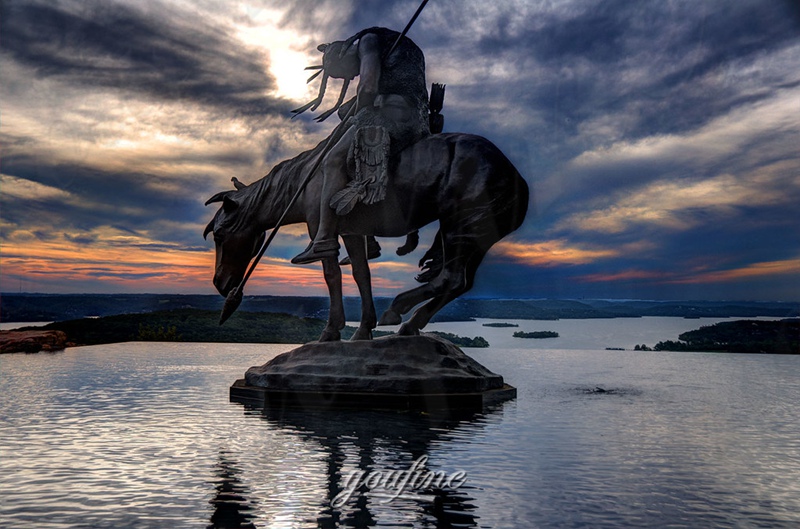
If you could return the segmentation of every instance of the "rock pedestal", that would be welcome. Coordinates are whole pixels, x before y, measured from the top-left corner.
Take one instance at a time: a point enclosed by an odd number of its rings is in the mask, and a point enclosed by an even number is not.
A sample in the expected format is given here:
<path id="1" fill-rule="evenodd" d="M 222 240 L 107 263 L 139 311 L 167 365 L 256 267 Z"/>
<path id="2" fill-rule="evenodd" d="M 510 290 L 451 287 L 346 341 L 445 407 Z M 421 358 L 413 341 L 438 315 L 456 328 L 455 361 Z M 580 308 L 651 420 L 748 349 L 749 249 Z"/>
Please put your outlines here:
<path id="1" fill-rule="evenodd" d="M 61 350 L 65 348 L 67 344 L 67 336 L 63 331 L 47 330 L 27 330 L 23 331 L 17 330 L 0 331 L 0 353 L 16 353 L 20 352 L 31 353 L 42 351 L 48 352 Z"/>
<path id="2" fill-rule="evenodd" d="M 400 336 L 393 335 L 369 341 L 345 342 L 313 342 L 278 356 L 264 365 L 250 368 L 243 379 L 236 382 L 231 389 L 231 399 L 267 406 L 333 407 L 435 409 L 454 408 L 474 408 L 515 397 L 516 389 L 504 383 L 502 376 L 493 373 L 449 342 L 434 335 Z"/>

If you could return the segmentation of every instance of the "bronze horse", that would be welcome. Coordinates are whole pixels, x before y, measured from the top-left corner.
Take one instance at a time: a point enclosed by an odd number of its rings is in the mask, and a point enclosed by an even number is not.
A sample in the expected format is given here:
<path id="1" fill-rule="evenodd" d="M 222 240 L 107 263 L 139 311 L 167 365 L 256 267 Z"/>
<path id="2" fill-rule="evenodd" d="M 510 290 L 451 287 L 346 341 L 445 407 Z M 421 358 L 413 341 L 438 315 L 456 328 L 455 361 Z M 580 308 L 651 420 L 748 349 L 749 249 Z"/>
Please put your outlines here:
<path id="1" fill-rule="evenodd" d="M 419 278 L 424 284 L 398 295 L 381 318 L 380 325 L 398 324 L 413 307 L 427 300 L 399 329 L 398 334 L 417 334 L 442 307 L 471 288 L 477 268 L 492 245 L 521 225 L 527 212 L 529 192 L 526 182 L 508 159 L 494 144 L 479 136 L 457 133 L 434 134 L 402 151 L 391 162 L 386 198 L 375 205 L 360 204 L 339 220 L 339 230 L 351 261 L 353 274 L 360 293 L 362 313 L 360 326 L 351 339 L 370 339 L 377 322 L 364 236 L 400 237 L 438 220 L 439 229 L 433 245 L 420 263 L 427 269 Z M 277 165 L 263 178 L 246 186 L 234 180 L 237 189 L 219 193 L 205 203 L 223 202 L 220 208 L 205 230 L 204 237 L 213 231 L 216 250 L 214 285 L 224 297 L 241 282 L 250 261 L 259 250 L 266 230 L 273 228 L 298 188 L 303 177 L 323 151 L 323 142 L 314 148 Z M 337 341 L 345 324 L 340 265 L 336 258 L 323 259 L 323 270 L 331 301 L 328 321 L 319 341 Z M 306 223 L 312 240 L 318 227 L 320 194 L 323 178 L 320 174 L 313 177 L 285 218 L 283 224 Z"/>

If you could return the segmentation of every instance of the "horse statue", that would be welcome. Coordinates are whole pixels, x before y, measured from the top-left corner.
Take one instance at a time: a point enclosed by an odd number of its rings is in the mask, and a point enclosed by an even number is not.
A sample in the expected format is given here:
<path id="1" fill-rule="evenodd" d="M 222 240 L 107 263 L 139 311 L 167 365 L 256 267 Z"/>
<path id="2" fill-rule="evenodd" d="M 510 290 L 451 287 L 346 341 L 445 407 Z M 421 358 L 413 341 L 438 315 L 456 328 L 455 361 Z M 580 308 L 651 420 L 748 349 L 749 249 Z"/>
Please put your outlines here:
<path id="1" fill-rule="evenodd" d="M 397 333 L 401 335 L 416 335 L 443 306 L 472 288 L 476 270 L 492 245 L 519 227 L 525 218 L 529 197 L 528 186 L 511 162 L 495 145 L 483 137 L 461 133 L 432 134 L 400 152 L 390 160 L 386 197 L 373 205 L 359 204 L 338 220 L 339 231 L 351 262 L 353 275 L 361 297 L 361 322 L 351 340 L 370 340 L 375 326 L 402 324 Z M 204 231 L 204 237 L 213 232 L 216 251 L 216 261 L 213 283 L 221 295 L 226 296 L 242 281 L 250 261 L 259 252 L 267 230 L 275 227 L 300 185 L 302 178 L 324 153 L 324 140 L 314 148 L 277 165 L 265 177 L 247 186 L 233 179 L 236 189 L 215 194 L 205 205 L 221 201 L 221 206 Z M 420 263 L 424 272 L 417 279 L 425 284 L 397 295 L 378 323 L 374 305 L 365 236 L 403 237 L 435 221 L 439 221 L 439 229 L 432 246 Z M 345 324 L 340 263 L 336 258 L 327 258 L 321 263 L 330 298 L 329 317 L 319 341 L 337 341 Z M 282 224 L 306 223 L 312 240 L 319 226 L 319 205 L 323 178 L 314 176 L 287 212 Z M 401 318 L 413 308 L 426 300 L 404 324 Z"/>

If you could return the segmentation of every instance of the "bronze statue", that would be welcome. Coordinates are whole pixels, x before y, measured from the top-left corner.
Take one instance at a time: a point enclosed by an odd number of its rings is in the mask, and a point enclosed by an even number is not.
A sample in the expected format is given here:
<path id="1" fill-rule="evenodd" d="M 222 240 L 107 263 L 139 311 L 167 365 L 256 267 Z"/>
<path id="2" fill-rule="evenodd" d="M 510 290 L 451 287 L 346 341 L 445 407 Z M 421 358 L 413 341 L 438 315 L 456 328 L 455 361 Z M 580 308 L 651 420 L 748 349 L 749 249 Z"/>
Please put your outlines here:
<path id="1" fill-rule="evenodd" d="M 380 325 L 400 324 L 401 316 L 428 299 L 399 330 L 399 334 L 417 334 L 441 307 L 471 289 L 477 268 L 491 246 L 521 225 L 528 207 L 528 186 L 513 165 L 497 147 L 481 136 L 458 133 L 432 134 L 402 151 L 391 161 L 385 199 L 373 205 L 359 204 L 338 220 L 338 228 L 352 262 L 353 272 L 362 300 L 362 319 L 353 339 L 369 339 L 376 322 L 364 236 L 401 237 L 434 221 L 439 221 L 439 229 L 432 247 L 421 260 L 426 272 L 419 278 L 426 283 L 397 296 L 382 317 Z M 302 176 L 314 162 L 325 142 L 312 149 L 277 165 L 266 176 L 250 185 L 216 194 L 207 203 L 221 202 L 222 206 L 205 229 L 204 236 L 213 231 L 216 249 L 214 285 L 226 297 L 242 280 L 250 260 L 259 249 L 265 231 L 273 227 L 299 185 Z M 336 256 L 321 259 L 331 301 L 329 319 L 319 341 L 338 340 L 345 321 L 342 299 L 341 270 Z M 307 223 L 311 232 L 312 221 L 318 215 L 323 183 L 322 178 L 313 178 L 285 217 L 284 224 Z"/>
<path id="2" fill-rule="evenodd" d="M 297 114 L 317 108 L 322 102 L 329 77 L 344 79 L 343 86 L 336 105 L 317 119 L 323 121 L 341 106 L 351 79 L 359 77 L 357 96 L 344 107 L 355 104 L 354 115 L 345 125 L 347 129 L 326 155 L 321 166 L 323 182 L 318 227 L 312 227 L 313 241 L 306 250 L 291 261 L 296 264 L 305 264 L 338 255 L 339 247 L 337 233 L 338 218 L 350 212 L 357 203 L 373 204 L 382 201 L 385 195 L 389 158 L 430 134 L 428 96 L 426 87 L 424 54 L 415 43 L 398 32 L 378 27 L 361 31 L 346 40 L 321 45 L 318 49 L 323 52 L 322 79 L 319 95 L 313 102 L 293 111 Z"/>
<path id="3" fill-rule="evenodd" d="M 411 234 L 402 254 L 416 247 L 415 231 L 438 219 L 440 228 L 430 249 L 419 262 L 424 272 L 417 278 L 423 285 L 398 295 L 381 318 L 380 325 L 400 324 L 402 315 L 427 300 L 400 328 L 399 334 L 416 335 L 444 305 L 471 289 L 477 268 L 492 245 L 521 225 L 528 207 L 528 185 L 504 154 L 486 138 L 462 133 L 430 134 L 430 123 L 440 132 L 442 87 L 432 93 L 430 109 L 425 82 L 423 53 L 405 34 L 414 17 L 402 34 L 383 28 L 367 28 L 346 40 L 320 46 L 324 64 L 316 67 L 323 76 L 318 98 L 293 112 L 298 114 L 321 105 L 329 77 L 345 79 L 336 105 L 317 119 L 323 120 L 338 110 L 343 120 L 329 138 L 312 149 L 275 166 L 266 176 L 248 187 L 234 179 L 236 189 L 219 193 L 205 203 L 222 202 L 221 207 L 203 234 L 214 233 L 216 260 L 214 284 L 220 293 L 228 297 L 221 322 L 239 305 L 243 286 L 280 225 L 305 222 L 313 242 L 292 263 L 321 262 L 331 300 L 330 315 L 319 341 L 337 341 L 346 322 L 343 308 L 338 234 L 344 241 L 362 301 L 362 320 L 352 340 L 370 339 L 376 322 L 368 260 L 380 251 L 373 237 L 399 237 Z M 360 75 L 357 97 L 343 105 L 349 81 Z M 265 230 L 273 228 L 270 238 L 264 243 Z"/>

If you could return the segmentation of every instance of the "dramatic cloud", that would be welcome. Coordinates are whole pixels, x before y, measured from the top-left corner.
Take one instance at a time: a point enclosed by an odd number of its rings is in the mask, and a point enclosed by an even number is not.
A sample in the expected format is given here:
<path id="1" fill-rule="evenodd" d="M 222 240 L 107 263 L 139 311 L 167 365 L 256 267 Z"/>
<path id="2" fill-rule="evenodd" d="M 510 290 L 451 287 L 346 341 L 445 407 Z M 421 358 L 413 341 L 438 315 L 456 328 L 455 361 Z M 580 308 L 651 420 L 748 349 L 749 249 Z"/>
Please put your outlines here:
<path id="1" fill-rule="evenodd" d="M 800 224 L 795 210 L 800 190 L 800 7 L 792 0 L 629 1 L 487 2 L 480 0 L 438 0 L 430 3 L 409 34 L 426 53 L 428 82 L 446 83 L 445 130 L 482 134 L 500 147 L 524 175 L 533 190 L 530 214 L 523 227 L 492 249 L 478 275 L 474 295 L 486 296 L 800 299 Z M 418 0 L 196 0 L 7 0 L 0 4 L 0 68 L 3 72 L 0 131 L 3 154 L 0 170 L 0 289 L 63 292 L 212 292 L 213 248 L 200 234 L 214 211 L 201 205 L 211 194 L 231 187 L 230 177 L 253 182 L 280 161 L 311 147 L 331 132 L 333 119 L 318 125 L 309 114 L 292 121 L 289 110 L 312 99 L 318 89 L 302 68 L 321 61 L 315 46 L 375 25 L 402 28 L 418 5 Z M 252 281 L 251 293 L 324 293 L 324 283 L 318 266 L 296 267 L 288 261 L 309 242 L 304 227 L 284 227 Z M 382 240 L 383 257 L 372 263 L 377 293 L 388 296 L 413 285 L 420 253 L 431 244 L 435 227 L 423 229 L 419 251 L 400 259 L 393 252 L 402 241 Z M 339 86 L 328 89 L 331 105 Z"/>
<path id="2" fill-rule="evenodd" d="M 230 112 L 250 114 L 264 114 L 280 112 L 282 105 L 265 97 L 264 92 L 274 87 L 275 80 L 264 71 L 264 58 L 256 52 L 245 49 L 228 35 L 227 27 L 191 13 L 173 13 L 173 17 L 162 17 L 154 10 L 140 9 L 117 2 L 45 3 L 11 1 L 6 4 L 2 27 L 4 52 L 18 63 L 29 67 L 37 78 L 51 78 L 86 89 L 108 88 L 131 94 L 147 94 L 160 99 L 190 101 L 221 107 Z"/>

